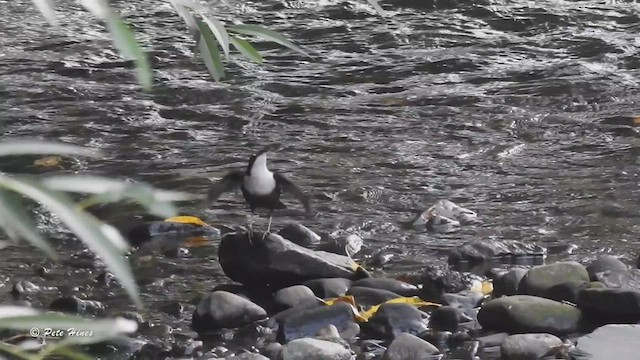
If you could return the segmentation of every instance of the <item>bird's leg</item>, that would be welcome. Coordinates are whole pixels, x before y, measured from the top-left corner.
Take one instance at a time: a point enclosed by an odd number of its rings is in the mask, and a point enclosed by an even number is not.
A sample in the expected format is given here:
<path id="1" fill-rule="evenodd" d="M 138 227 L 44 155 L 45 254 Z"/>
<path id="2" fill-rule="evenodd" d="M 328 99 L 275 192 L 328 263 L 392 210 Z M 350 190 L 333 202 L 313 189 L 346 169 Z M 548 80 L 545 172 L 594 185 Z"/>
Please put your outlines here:
<path id="1" fill-rule="evenodd" d="M 250 244 L 253 244 L 252 240 L 253 236 L 253 231 L 252 227 L 253 223 L 253 217 L 254 213 L 253 208 L 251 212 L 247 217 L 247 228 L 249 239 Z"/>
<path id="2" fill-rule="evenodd" d="M 270 233 L 270 229 L 272 221 L 272 215 L 273 211 L 272 209 L 269 213 L 269 219 L 267 231 L 263 234 L 262 241 L 266 236 L 266 235 Z"/>

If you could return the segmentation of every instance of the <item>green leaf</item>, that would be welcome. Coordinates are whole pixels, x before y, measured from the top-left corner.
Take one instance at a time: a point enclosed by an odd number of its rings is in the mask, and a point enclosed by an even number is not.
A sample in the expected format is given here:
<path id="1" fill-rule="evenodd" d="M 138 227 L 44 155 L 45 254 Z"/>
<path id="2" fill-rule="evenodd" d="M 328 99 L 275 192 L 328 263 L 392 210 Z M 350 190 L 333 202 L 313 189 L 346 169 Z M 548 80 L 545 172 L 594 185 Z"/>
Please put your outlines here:
<path id="1" fill-rule="evenodd" d="M 247 41 L 243 39 L 232 36 L 230 36 L 230 41 L 236 49 L 246 57 L 255 62 L 259 64 L 263 63 L 263 58 L 255 48 Z"/>
<path id="2" fill-rule="evenodd" d="M 209 18 L 205 16 L 202 12 L 198 12 L 202 18 L 214 35 L 218 42 L 220 44 L 227 59 L 229 58 L 229 36 L 224 26 L 221 22 L 214 18 L 209 19 Z"/>
<path id="3" fill-rule="evenodd" d="M 224 77 L 224 70 L 218 48 L 218 44 L 210 29 L 202 20 L 195 18 L 201 34 L 199 45 L 200 52 L 207 67 L 214 80 L 218 81 Z"/>
<path id="4" fill-rule="evenodd" d="M 53 142 L 26 139 L 24 140 L 15 140 L 5 141 L 0 143 L 0 156 L 31 155 L 58 154 L 56 155 L 70 155 L 90 157 L 99 157 L 103 155 L 95 150 L 79 146 L 68 144 Z"/>
<path id="5" fill-rule="evenodd" d="M 33 3 L 38 9 L 43 16 L 48 21 L 50 25 L 55 26 L 57 25 L 57 20 L 55 11 L 52 6 L 50 0 L 32 0 Z"/>
<path id="6" fill-rule="evenodd" d="M 115 45 L 119 50 L 123 58 L 128 58 L 133 59 L 136 66 L 136 72 L 138 81 L 144 90 L 149 90 L 152 88 L 153 80 L 153 74 L 147 56 L 142 50 L 128 26 L 123 23 L 114 12 L 107 20 L 108 28 L 112 35 Z"/>
<path id="7" fill-rule="evenodd" d="M 123 287 L 137 306 L 143 308 L 142 302 L 139 296 L 137 285 L 134 280 L 130 266 L 123 253 L 129 246 L 116 229 L 109 225 L 100 222 L 92 216 L 77 209 L 72 202 L 65 194 L 53 191 L 41 184 L 26 178 L 18 179 L 5 175 L 0 174 L 0 185 L 11 190 L 22 194 L 42 204 L 59 217 L 107 266 L 118 279 Z"/>
<path id="8" fill-rule="evenodd" d="M 13 194 L 5 190 L 0 189 L 0 223 L 10 237 L 15 238 L 22 237 L 46 253 L 51 258 L 57 260 L 58 256 L 55 251 L 40 235 L 35 224 L 30 219 L 19 199 Z"/>
<path id="9" fill-rule="evenodd" d="M 380 16 L 385 17 L 386 17 L 386 13 L 379 4 L 377 0 L 367 0 L 368 3 L 373 6 L 373 7 Z"/>
<path id="10" fill-rule="evenodd" d="M 199 31 L 196 21 L 193 16 L 186 7 L 194 8 L 195 4 L 191 3 L 187 5 L 184 1 L 180 0 L 170 0 L 170 2 L 178 14 L 185 22 L 190 31 L 191 31 L 192 35 L 198 33 Z"/>
<path id="11" fill-rule="evenodd" d="M 259 37 L 279 44 L 298 52 L 308 57 L 312 57 L 301 48 L 296 45 L 277 32 L 273 31 L 257 25 L 247 24 L 242 24 L 240 25 L 235 25 L 227 27 L 228 30 L 232 32 Z"/>

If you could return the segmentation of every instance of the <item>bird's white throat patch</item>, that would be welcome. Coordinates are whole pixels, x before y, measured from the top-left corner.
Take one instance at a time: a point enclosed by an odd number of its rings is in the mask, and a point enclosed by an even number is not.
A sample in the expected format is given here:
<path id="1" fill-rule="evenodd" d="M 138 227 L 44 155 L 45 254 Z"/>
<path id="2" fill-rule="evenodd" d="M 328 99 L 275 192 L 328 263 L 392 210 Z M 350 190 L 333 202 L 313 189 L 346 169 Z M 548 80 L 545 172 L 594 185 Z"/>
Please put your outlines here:
<path id="1" fill-rule="evenodd" d="M 261 154 L 256 158 L 250 171 L 250 175 L 244 177 L 244 184 L 246 188 L 251 194 L 262 195 L 270 194 L 276 187 L 276 183 L 273 172 L 272 172 L 267 168 L 266 163 L 267 158 L 265 154 Z"/>

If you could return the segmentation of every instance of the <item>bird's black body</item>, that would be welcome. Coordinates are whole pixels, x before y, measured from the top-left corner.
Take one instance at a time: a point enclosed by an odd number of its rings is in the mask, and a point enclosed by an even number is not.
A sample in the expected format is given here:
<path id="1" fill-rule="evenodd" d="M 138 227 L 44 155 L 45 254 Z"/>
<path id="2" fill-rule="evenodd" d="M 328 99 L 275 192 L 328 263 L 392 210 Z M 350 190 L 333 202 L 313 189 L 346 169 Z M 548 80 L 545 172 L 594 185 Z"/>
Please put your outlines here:
<path id="1" fill-rule="evenodd" d="M 208 197 L 209 201 L 214 201 L 224 192 L 240 187 L 244 198 L 253 213 L 259 208 L 268 209 L 270 215 L 274 210 L 287 209 L 286 205 L 280 201 L 281 192 L 289 192 L 297 198 L 304 206 L 307 214 L 311 214 L 311 208 L 309 198 L 293 183 L 283 175 L 276 172 L 269 171 L 266 166 L 266 152 L 271 148 L 267 147 L 262 150 L 250 158 L 246 171 L 235 170 L 230 172 L 219 181 L 213 184 L 210 189 Z"/>

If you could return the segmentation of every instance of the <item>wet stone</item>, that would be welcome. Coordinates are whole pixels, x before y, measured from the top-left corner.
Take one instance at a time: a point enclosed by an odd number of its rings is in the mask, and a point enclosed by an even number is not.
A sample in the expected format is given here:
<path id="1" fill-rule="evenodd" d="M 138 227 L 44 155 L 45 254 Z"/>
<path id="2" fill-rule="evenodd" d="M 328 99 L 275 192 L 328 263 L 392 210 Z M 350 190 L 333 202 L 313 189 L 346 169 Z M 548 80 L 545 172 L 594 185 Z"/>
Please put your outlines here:
<path id="1" fill-rule="evenodd" d="M 426 300 L 438 301 L 443 293 L 458 293 L 462 291 L 470 289 L 474 281 L 476 281 L 478 277 L 472 274 L 462 273 L 457 271 L 453 271 L 448 269 L 434 266 L 427 266 L 420 277 L 420 282 L 422 285 L 421 293 L 420 297 Z"/>
<path id="2" fill-rule="evenodd" d="M 389 278 L 365 278 L 353 282 L 351 287 L 362 287 L 378 289 L 389 291 L 402 296 L 406 297 L 417 296 L 419 291 L 417 286 L 401 281 Z"/>
<path id="3" fill-rule="evenodd" d="M 406 333 L 400 333 L 389 346 L 383 355 L 382 360 L 394 360 L 421 359 L 428 360 L 432 358 L 432 355 L 440 353 L 439 352 L 438 348 L 426 341 L 416 336 Z"/>
<path id="4" fill-rule="evenodd" d="M 588 360 L 636 359 L 639 357 L 638 339 L 640 339 L 640 325 L 627 325 L 614 324 L 601 327 L 590 334 L 581 337 L 577 339 L 576 348 L 578 354 L 587 355 Z"/>
<path id="5" fill-rule="evenodd" d="M 317 234 L 308 228 L 301 224 L 295 223 L 291 223 L 284 226 L 278 233 L 282 237 L 296 244 L 303 246 L 315 245 L 320 243 L 321 239 L 320 235 Z"/>
<path id="6" fill-rule="evenodd" d="M 624 263 L 617 258 L 613 256 L 609 255 L 600 255 L 586 267 L 592 282 L 597 280 L 596 274 L 606 271 L 625 271 L 629 268 Z"/>
<path id="7" fill-rule="evenodd" d="M 454 332 L 458 329 L 462 314 L 462 310 L 449 306 L 442 306 L 433 310 L 429 322 L 429 327 L 437 331 L 449 331 Z"/>
<path id="8" fill-rule="evenodd" d="M 494 293 L 496 297 L 505 296 L 509 296 L 518 294 L 518 287 L 522 279 L 527 273 L 529 269 L 521 268 L 513 268 L 504 274 L 496 278 L 493 282 L 494 289 Z"/>
<path id="9" fill-rule="evenodd" d="M 104 311 L 105 307 L 101 302 L 93 300 L 82 300 L 75 296 L 65 296 L 57 299 L 52 302 L 49 307 L 50 310 L 83 315 L 91 314 L 92 315 L 99 315 Z"/>
<path id="10" fill-rule="evenodd" d="M 507 337 L 501 345 L 501 350 L 502 360 L 537 360 L 542 358 L 547 354 L 555 347 L 563 345 L 562 340 L 552 334 L 518 334 Z"/>
<path id="11" fill-rule="evenodd" d="M 160 311 L 178 318 L 180 317 L 184 309 L 183 305 L 180 302 L 176 301 L 167 301 L 160 306 Z"/>
<path id="12" fill-rule="evenodd" d="M 582 315 L 580 309 L 566 304 L 543 298 L 524 295 L 497 298 L 484 303 L 478 314 L 478 319 L 484 330 L 508 332 L 513 333 L 544 332 L 559 335 L 574 333 L 578 328 Z"/>
<path id="13" fill-rule="evenodd" d="M 632 323 L 640 320 L 640 290 L 636 290 L 620 288 L 619 289 L 605 288 L 591 288 L 580 291 L 577 303 L 578 307 L 583 310 L 592 317 L 594 321 L 605 323 Z"/>
<path id="14" fill-rule="evenodd" d="M 29 281 L 22 280 L 13 284 L 11 292 L 14 297 L 18 297 L 31 294 L 34 294 L 40 291 L 41 288 Z"/>
<path id="15" fill-rule="evenodd" d="M 359 306 L 364 306 L 366 307 L 380 304 L 385 302 L 389 300 L 395 299 L 401 297 L 400 295 L 386 290 L 378 289 L 357 286 L 353 286 L 347 291 L 346 295 L 352 295 Z"/>
<path id="16" fill-rule="evenodd" d="M 255 321 L 265 319 L 267 315 L 266 311 L 261 307 L 250 301 L 240 296 L 224 291 L 215 291 L 206 295 L 197 306 L 192 319 L 192 325 L 194 330 L 200 333 L 202 332 L 213 331 L 223 328 L 235 328 L 250 324 Z"/>
<path id="17" fill-rule="evenodd" d="M 589 275 L 586 268 L 577 262 L 560 262 L 552 264 L 537 266 L 529 270 L 522 279 L 519 285 L 519 293 L 525 295 L 544 296 L 546 291 L 553 287 L 564 283 L 573 282 L 590 282 Z"/>
<path id="18" fill-rule="evenodd" d="M 315 295 L 323 299 L 339 297 L 345 295 L 348 289 L 351 287 L 352 281 L 348 279 L 342 278 L 327 278 L 323 279 L 316 279 L 307 281 L 302 284 L 311 289 Z"/>
<path id="19" fill-rule="evenodd" d="M 516 258 L 522 257 L 533 258 L 537 257 L 542 258 L 546 253 L 547 250 L 535 244 L 516 241 L 494 240 L 482 240 L 480 241 L 474 241 L 466 243 L 454 249 L 449 255 L 448 260 L 450 264 L 457 264 L 461 262 L 477 263 L 509 260 L 508 262 L 516 262 Z"/>
<path id="20" fill-rule="evenodd" d="M 291 341 L 282 347 L 281 356 L 283 360 L 295 359 L 314 360 L 350 360 L 353 353 L 351 350 L 339 344 L 322 340 L 310 338 L 300 338 Z"/>
<path id="21" fill-rule="evenodd" d="M 324 328 L 330 325 L 334 325 L 340 332 L 351 328 L 355 322 L 352 307 L 345 303 L 337 303 L 330 306 L 320 306 L 294 312 L 287 316 L 278 318 L 278 324 L 277 341 L 281 343 L 287 343 L 298 338 L 315 337 Z"/>
<path id="22" fill-rule="evenodd" d="M 362 325 L 362 330 L 375 336 L 380 336 L 386 339 L 393 339 L 401 333 L 408 333 L 418 335 L 428 329 L 426 322 L 422 317 L 422 313 L 413 305 L 398 303 L 387 303 L 381 305 L 376 313 L 370 318 L 368 322 Z"/>
<path id="23" fill-rule="evenodd" d="M 583 281 L 569 281 L 564 283 L 553 286 L 544 292 L 543 297 L 553 300 L 561 302 L 566 301 L 574 304 L 577 303 L 578 295 L 581 290 L 585 289 L 590 287 L 590 283 Z"/>
<path id="24" fill-rule="evenodd" d="M 284 309 L 293 307 L 301 303 L 309 301 L 318 301 L 313 291 L 306 286 L 302 285 L 296 285 L 290 287 L 284 288 L 277 291 L 274 295 L 274 301 L 280 306 Z"/>
<path id="25" fill-rule="evenodd" d="M 611 288 L 620 288 L 640 290 L 640 269 L 628 269 L 626 270 L 610 270 L 603 272 L 595 274 L 596 281 L 600 282 L 605 286 Z"/>
<path id="26" fill-rule="evenodd" d="M 484 299 L 484 294 L 478 291 L 465 290 L 455 294 L 443 294 L 439 300 L 445 305 L 450 305 L 456 307 L 462 307 L 468 309 L 477 307 Z"/>
<path id="27" fill-rule="evenodd" d="M 325 244 L 320 248 L 323 250 L 334 253 L 343 255 L 352 256 L 360 252 L 364 244 L 364 242 L 362 238 L 355 234 L 348 234 L 335 237 L 331 239 Z"/>

